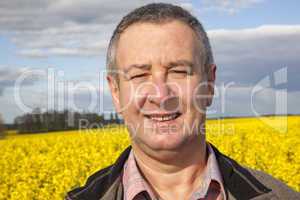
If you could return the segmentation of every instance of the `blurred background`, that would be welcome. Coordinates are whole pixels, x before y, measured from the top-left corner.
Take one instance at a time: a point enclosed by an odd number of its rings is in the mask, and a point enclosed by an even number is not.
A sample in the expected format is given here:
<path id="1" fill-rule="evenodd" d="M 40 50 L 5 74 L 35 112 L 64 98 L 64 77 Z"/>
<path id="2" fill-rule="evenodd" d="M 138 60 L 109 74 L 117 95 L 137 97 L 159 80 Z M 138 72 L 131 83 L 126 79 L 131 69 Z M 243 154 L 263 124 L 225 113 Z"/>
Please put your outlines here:
<path id="1" fill-rule="evenodd" d="M 24 0 L 0 1 L 0 112 L 5 123 L 12 124 L 18 116 L 35 111 L 57 111 L 70 110 L 78 112 L 93 112 L 109 118 L 110 113 L 114 111 L 105 78 L 105 56 L 107 45 L 113 30 L 124 14 L 134 8 L 153 1 L 110 1 L 80 0 L 75 2 L 66 0 L 46 1 Z M 300 73 L 299 58 L 300 25 L 298 12 L 299 2 L 295 0 L 286 2 L 262 0 L 246 0 L 232 1 L 228 0 L 198 1 L 164 1 L 180 5 L 192 12 L 203 24 L 208 33 L 212 46 L 217 66 L 217 81 L 218 93 L 215 98 L 214 104 L 210 110 L 210 117 L 243 116 L 252 116 L 257 114 L 300 114 L 300 108 L 298 104 L 300 96 L 297 78 Z M 286 106 L 280 110 L 276 107 L 276 92 L 284 90 L 287 92 Z M 258 84 L 263 85 L 264 90 L 252 95 L 253 87 Z M 282 80 L 276 83 L 274 75 L 278 70 L 282 70 L 280 74 Z M 255 111 L 251 106 L 251 97 L 254 105 Z M 259 82 L 267 78 L 263 83 Z"/>
<path id="2" fill-rule="evenodd" d="M 87 175 L 111 163 L 129 143 L 121 116 L 115 113 L 106 81 L 105 58 L 109 40 L 116 25 L 126 13 L 135 8 L 154 1 L 142 0 L 123 1 L 119 0 L 0 0 L 0 139 L 0 148 L 2 152 L 0 159 L 0 199 L 62 199 L 67 190 L 83 184 Z M 299 76 L 300 72 L 300 16 L 299 12 L 300 2 L 296 0 L 283 1 L 275 0 L 168 0 L 162 1 L 179 5 L 193 13 L 202 23 L 208 33 L 217 66 L 216 93 L 213 104 L 208 111 L 209 125 L 208 136 L 210 140 L 226 153 L 244 164 L 270 173 L 300 192 L 299 134 L 300 124 L 300 108 L 299 104 L 300 94 Z M 83 132 L 76 129 L 86 129 Z"/>

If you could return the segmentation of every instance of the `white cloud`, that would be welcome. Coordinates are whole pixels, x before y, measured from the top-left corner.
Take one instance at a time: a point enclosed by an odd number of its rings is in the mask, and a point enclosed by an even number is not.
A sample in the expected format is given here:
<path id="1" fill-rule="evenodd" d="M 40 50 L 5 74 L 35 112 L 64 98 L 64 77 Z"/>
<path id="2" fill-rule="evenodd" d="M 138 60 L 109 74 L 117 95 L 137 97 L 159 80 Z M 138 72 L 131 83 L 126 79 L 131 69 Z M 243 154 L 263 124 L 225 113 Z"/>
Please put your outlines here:
<path id="1" fill-rule="evenodd" d="M 242 9 L 244 9 L 255 5 L 261 3 L 262 3 L 266 0 L 205 0 L 201 2 L 204 9 L 205 10 L 214 11 L 214 10 L 222 12 L 225 12 L 232 15 L 238 12 Z"/>
<path id="2" fill-rule="evenodd" d="M 23 56 L 30 57 L 63 56 L 96 56 L 105 52 L 110 37 L 115 26 L 126 13 L 135 8 L 154 1 L 152 0 L 134 0 L 130 1 L 112 0 L 80 0 L 76 1 L 64 0 L 58 0 L 54 1 L 46 0 L 40 1 L 28 0 L 26 1 L 18 0 L 5 1 L 7 2 L 0 1 L 0 32 L 17 45 L 19 50 L 18 54 Z M 191 11 L 193 11 L 193 7 L 189 0 L 165 0 L 162 2 L 167 2 L 181 5 Z"/>
<path id="3" fill-rule="evenodd" d="M 300 90 L 300 88 L 296 77 L 299 73 L 300 58 L 299 60 L 300 45 L 294 45 L 300 42 L 300 25 L 266 25 L 255 28 L 228 30 L 212 30 L 208 32 L 212 44 L 212 48 L 214 53 L 216 62 L 218 66 L 218 81 L 222 82 L 227 81 L 233 81 L 247 85 L 255 84 L 265 76 L 272 76 L 272 73 L 282 68 L 287 67 L 288 69 L 288 86 L 290 90 Z"/>
<path id="4" fill-rule="evenodd" d="M 12 41 L 18 45 L 21 49 L 18 53 L 24 56 L 35 57 L 56 56 L 54 55 L 65 56 L 97 56 L 104 52 L 108 44 L 109 35 L 112 29 L 112 25 L 91 25 L 68 23 L 59 28 L 49 28 L 39 31 L 30 32 L 26 32 L 19 31 L 14 34 Z"/>
<path id="5" fill-rule="evenodd" d="M 218 30 L 214 30 L 208 31 L 209 36 L 211 40 L 214 51 L 222 62 L 237 62 L 246 59 L 253 58 L 262 60 L 272 60 L 278 56 L 282 56 L 286 59 L 293 59 L 298 58 L 298 53 L 296 53 L 300 51 L 300 45 L 295 45 L 300 39 L 300 25 L 266 25 L 258 27 L 246 29 L 228 30 L 223 29 Z"/>
<path id="6" fill-rule="evenodd" d="M 28 68 L 24 68 L 24 67 L 16 69 L 11 69 L 10 67 L 6 66 L 0 66 L 0 96 L 2 96 L 4 91 L 8 88 L 10 88 L 14 86 L 17 79 L 22 76 L 22 74 L 28 70 Z M 27 76 L 27 77 L 23 82 L 23 86 L 30 86 L 32 85 L 39 80 L 40 80 L 40 77 L 32 74 L 32 75 Z"/>
<path id="7" fill-rule="evenodd" d="M 94 0 L 73 2 L 65 0 L 53 1 L 43 1 L 37 4 L 32 1 L 27 1 L 19 6 L 14 5 L 19 2 L 16 0 L 5 3 L 0 2 L 0 30 L 18 46 L 18 54 L 29 57 L 64 56 L 96 56 L 104 54 L 110 37 L 115 26 L 122 16 L 130 10 L 151 1 L 130 1 L 128 4 L 118 0 L 110 1 L 98 1 Z M 297 57 L 297 53 L 300 47 L 295 45 L 295 41 L 299 41 L 299 25 L 284 26 L 280 25 L 276 26 L 270 26 L 266 25 L 261 27 L 236 30 L 212 30 L 208 32 L 211 39 L 216 56 L 216 59 L 222 63 L 227 62 L 236 62 L 247 59 L 250 60 L 259 58 L 272 60 L 275 55 L 283 55 L 285 59 Z M 243 7 L 262 2 L 261 0 L 223 1 L 208 1 L 213 5 L 232 5 L 234 3 Z M 189 1 L 177 0 L 177 4 L 183 6 L 191 11 L 194 9 L 192 5 Z"/>
<path id="8" fill-rule="evenodd" d="M 41 1 L 29 0 L 13 0 L 11 1 L 0 1 L 0 33 L 9 38 L 19 49 L 18 54 L 28 57 L 69 56 L 100 56 L 105 52 L 109 38 L 113 29 L 122 16 L 130 10 L 151 1 L 123 1 L 117 0 L 111 1 L 97 0 L 81 1 L 58 0 L 54 1 L 46 0 Z M 254 28 L 230 30 L 226 29 L 212 30 L 208 31 L 218 68 L 217 77 L 218 83 L 234 81 L 236 84 L 227 98 L 227 111 L 224 115 L 247 115 L 251 114 L 249 98 L 249 89 L 265 76 L 271 76 L 277 70 L 284 67 L 288 67 L 288 80 L 287 87 L 289 91 L 288 111 L 300 112 L 298 108 L 300 85 L 297 77 L 300 73 L 300 63 L 299 56 L 300 48 L 298 44 L 300 40 L 300 25 L 267 25 Z M 206 8 L 233 13 L 245 8 L 250 7 L 263 1 L 259 0 L 222 1 L 212 0 L 214 1 L 206 1 Z M 0 94 L 6 89 L 10 91 L 16 76 L 21 73 L 5 69 L 0 72 Z M 40 102 L 45 102 L 45 94 L 32 87 L 24 90 L 28 103 L 35 106 Z M 257 104 L 262 111 L 272 110 L 272 95 L 276 89 L 272 88 L 256 99 Z M 89 102 L 87 91 L 79 91 L 76 98 L 80 104 L 85 105 Z M 180 4 L 192 12 L 194 8 L 188 1 L 164 1 Z M 106 87 L 102 93 L 105 97 L 104 104 L 112 109 L 112 104 Z M 13 101 L 3 94 L 1 102 L 1 110 L 5 105 L 12 104 L 2 101 Z"/>

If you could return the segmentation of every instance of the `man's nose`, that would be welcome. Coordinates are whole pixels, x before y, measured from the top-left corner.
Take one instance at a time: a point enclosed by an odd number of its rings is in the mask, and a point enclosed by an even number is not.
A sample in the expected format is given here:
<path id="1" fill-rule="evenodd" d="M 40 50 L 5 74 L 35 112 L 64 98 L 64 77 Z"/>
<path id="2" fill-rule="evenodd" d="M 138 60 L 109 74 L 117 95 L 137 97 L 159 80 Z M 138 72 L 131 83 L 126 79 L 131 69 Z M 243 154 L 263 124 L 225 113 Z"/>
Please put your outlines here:
<path id="1" fill-rule="evenodd" d="M 168 98 L 169 98 L 170 94 L 170 89 L 167 83 L 162 79 L 157 79 L 152 81 L 152 90 L 148 97 L 149 101 L 159 106 Z"/>

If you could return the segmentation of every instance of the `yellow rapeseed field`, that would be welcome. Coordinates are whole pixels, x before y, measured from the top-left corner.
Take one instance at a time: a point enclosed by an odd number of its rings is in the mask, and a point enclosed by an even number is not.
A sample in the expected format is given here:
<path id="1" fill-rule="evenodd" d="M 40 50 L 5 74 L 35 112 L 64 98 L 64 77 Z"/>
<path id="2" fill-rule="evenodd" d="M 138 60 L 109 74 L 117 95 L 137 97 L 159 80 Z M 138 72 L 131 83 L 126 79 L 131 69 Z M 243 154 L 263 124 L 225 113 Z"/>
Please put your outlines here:
<path id="1" fill-rule="evenodd" d="M 97 130 L 75 131 L 56 133 L 24 135 L 20 136 L 14 135 L 9 136 L 5 139 L 0 141 L 0 199 L 26 200 L 39 199 L 63 199 L 65 192 L 73 188 L 84 184 L 87 177 L 92 173 L 112 163 L 121 152 L 124 149 L 129 145 L 129 140 L 126 129 L 123 127 L 113 126 L 113 127 Z M 288 124 L 281 123 L 286 119 L 283 117 L 268 117 L 267 121 L 254 118 L 248 118 L 217 120 L 209 120 L 207 124 L 207 139 L 221 150 L 220 151 L 232 157 L 247 166 L 262 170 L 272 175 L 285 182 L 296 190 L 300 192 L 300 117 L 287 117 Z"/>

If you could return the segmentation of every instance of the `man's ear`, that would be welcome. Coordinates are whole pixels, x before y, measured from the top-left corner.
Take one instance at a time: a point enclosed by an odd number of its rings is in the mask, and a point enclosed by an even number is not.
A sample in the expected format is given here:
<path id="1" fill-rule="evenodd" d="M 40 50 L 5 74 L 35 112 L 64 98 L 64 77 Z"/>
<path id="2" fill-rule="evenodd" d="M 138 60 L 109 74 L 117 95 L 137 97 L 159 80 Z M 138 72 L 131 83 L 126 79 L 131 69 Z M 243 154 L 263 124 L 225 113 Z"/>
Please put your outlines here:
<path id="1" fill-rule="evenodd" d="M 119 86 L 117 80 L 116 80 L 117 78 L 110 75 L 107 75 L 107 79 L 108 83 L 111 93 L 114 105 L 117 112 L 118 113 L 120 114 L 121 113 L 120 96 Z"/>
<path id="2" fill-rule="evenodd" d="M 212 103 L 213 98 L 214 94 L 214 89 L 216 76 L 216 72 L 217 66 L 214 64 L 209 64 L 207 74 L 208 91 L 207 107 L 211 105 Z"/>

